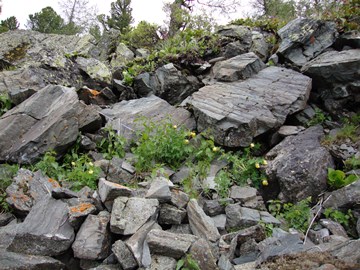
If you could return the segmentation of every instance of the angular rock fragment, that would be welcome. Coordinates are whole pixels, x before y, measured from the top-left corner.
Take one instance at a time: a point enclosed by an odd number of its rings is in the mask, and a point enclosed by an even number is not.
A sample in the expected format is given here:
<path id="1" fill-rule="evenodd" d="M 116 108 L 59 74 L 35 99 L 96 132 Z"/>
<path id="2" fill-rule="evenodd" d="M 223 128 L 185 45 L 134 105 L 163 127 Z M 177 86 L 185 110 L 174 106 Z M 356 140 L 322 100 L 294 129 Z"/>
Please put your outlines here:
<path id="1" fill-rule="evenodd" d="M 152 181 L 149 189 L 146 195 L 146 198 L 151 198 L 156 199 L 160 202 L 168 202 L 172 199 L 172 195 L 170 191 L 170 185 L 172 185 L 172 182 L 163 177 L 158 177 Z"/>
<path id="2" fill-rule="evenodd" d="M 122 185 L 118 184 L 108 181 L 103 178 L 100 178 L 99 181 L 98 185 L 98 189 L 99 195 L 102 201 L 109 211 L 111 211 L 114 200 L 118 197 L 129 197 L 133 195 L 134 194 L 133 190 L 129 188 Z"/>
<path id="3" fill-rule="evenodd" d="M 92 202 L 91 200 L 79 199 L 74 199 L 72 200 L 66 200 L 69 205 L 69 221 L 72 226 L 77 230 L 88 215 L 92 214 L 96 214 L 94 213 L 98 211 L 96 207 Z"/>
<path id="4" fill-rule="evenodd" d="M 169 224 L 167 225 L 174 224 L 181 224 L 186 215 L 186 211 L 184 209 L 180 209 L 174 206 L 167 204 L 162 204 L 160 208 L 158 221 L 160 225 L 161 224 Z"/>
<path id="5" fill-rule="evenodd" d="M 112 249 L 112 250 L 121 266 L 123 270 L 129 270 L 136 269 L 138 265 L 132 252 L 122 240 L 118 240 L 113 244 Z"/>
<path id="6" fill-rule="evenodd" d="M 216 259 L 212 253 L 211 247 L 209 246 L 208 242 L 204 239 L 200 239 L 195 242 L 192 245 L 189 251 L 189 253 L 192 257 L 197 263 L 200 269 L 215 270 L 219 269 L 218 268 L 216 264 Z"/>
<path id="7" fill-rule="evenodd" d="M 81 227 L 72 246 L 73 251 L 76 258 L 91 260 L 96 260 L 105 259 L 109 254 L 111 245 L 111 241 L 109 227 L 110 215 L 107 211 L 103 211 L 96 215 L 89 215 Z"/>
<path id="8" fill-rule="evenodd" d="M 176 206 L 179 208 L 185 208 L 190 198 L 189 199 L 189 195 L 182 191 L 178 189 L 172 189 L 171 192 L 171 204 Z"/>
<path id="9" fill-rule="evenodd" d="M 259 223 L 261 219 L 259 211 L 252 209 L 244 207 L 242 207 L 238 204 L 231 204 L 227 206 L 226 206 L 225 210 L 227 219 L 227 223 L 226 227 L 229 228 L 242 228 L 249 227 L 255 225 Z"/>
<path id="10" fill-rule="evenodd" d="M 234 185 L 234 186 L 231 187 L 230 192 L 230 198 L 234 199 L 236 201 L 240 201 L 241 203 L 245 203 L 245 202 L 253 199 L 256 198 L 257 194 L 257 190 L 255 188 L 249 187 L 242 187 Z"/>
<path id="11" fill-rule="evenodd" d="M 176 269 L 177 261 L 176 259 L 169 257 L 158 255 L 153 255 L 152 257 L 151 264 L 148 269 L 151 270 L 171 270 Z"/>

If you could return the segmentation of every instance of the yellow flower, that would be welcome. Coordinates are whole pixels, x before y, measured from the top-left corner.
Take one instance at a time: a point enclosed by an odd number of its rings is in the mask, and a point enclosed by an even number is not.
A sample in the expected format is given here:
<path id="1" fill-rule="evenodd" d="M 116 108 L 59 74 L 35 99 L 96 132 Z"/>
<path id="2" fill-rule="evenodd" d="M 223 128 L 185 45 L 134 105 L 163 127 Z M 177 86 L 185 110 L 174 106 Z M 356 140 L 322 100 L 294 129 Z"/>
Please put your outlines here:
<path id="1" fill-rule="evenodd" d="M 91 162 L 88 163 L 89 166 L 93 166 L 93 163 Z"/>
<path id="2" fill-rule="evenodd" d="M 252 142 L 250 145 L 250 148 L 254 148 L 255 146 L 254 142 L 253 144 Z"/>
<path id="3" fill-rule="evenodd" d="M 196 137 L 196 133 L 195 132 L 191 132 L 190 135 L 192 138 Z"/>
<path id="4" fill-rule="evenodd" d="M 71 163 L 72 166 L 75 166 L 76 164 L 73 160 Z"/>
<path id="5" fill-rule="evenodd" d="M 177 125 L 173 125 L 173 128 L 176 129 L 177 129 Z"/>
<path id="6" fill-rule="evenodd" d="M 263 181 L 262 179 L 262 185 L 264 186 L 268 186 L 269 183 L 268 182 L 265 178 Z"/>
<path id="7" fill-rule="evenodd" d="M 189 140 L 185 139 L 184 142 L 184 144 L 189 144 Z"/>
<path id="8" fill-rule="evenodd" d="M 263 162 L 263 165 L 267 165 L 268 164 L 266 160 L 263 160 L 262 164 Z"/>
<path id="9" fill-rule="evenodd" d="M 213 152 L 217 152 L 221 149 L 218 147 L 213 147 L 212 150 Z"/>
<path id="10" fill-rule="evenodd" d="M 93 170 L 89 170 L 88 172 L 89 174 L 93 174 L 94 173 Z"/>
<path id="11" fill-rule="evenodd" d="M 258 170 L 260 168 L 260 164 L 258 163 L 256 163 L 255 166 Z"/>

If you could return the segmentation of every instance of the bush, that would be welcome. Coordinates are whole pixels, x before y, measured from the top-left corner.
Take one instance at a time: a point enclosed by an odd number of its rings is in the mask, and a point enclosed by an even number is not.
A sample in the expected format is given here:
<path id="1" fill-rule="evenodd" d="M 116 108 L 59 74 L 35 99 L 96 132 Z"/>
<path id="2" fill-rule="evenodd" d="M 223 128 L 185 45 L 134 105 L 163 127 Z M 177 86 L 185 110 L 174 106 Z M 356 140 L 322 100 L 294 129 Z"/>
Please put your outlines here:
<path id="1" fill-rule="evenodd" d="M 137 27 L 132 30 L 121 37 L 123 42 L 127 45 L 134 46 L 132 47 L 138 48 L 142 48 L 153 49 L 160 39 L 157 33 L 159 26 L 155 24 L 151 24 L 145 21 L 141 21 L 137 26 Z"/>

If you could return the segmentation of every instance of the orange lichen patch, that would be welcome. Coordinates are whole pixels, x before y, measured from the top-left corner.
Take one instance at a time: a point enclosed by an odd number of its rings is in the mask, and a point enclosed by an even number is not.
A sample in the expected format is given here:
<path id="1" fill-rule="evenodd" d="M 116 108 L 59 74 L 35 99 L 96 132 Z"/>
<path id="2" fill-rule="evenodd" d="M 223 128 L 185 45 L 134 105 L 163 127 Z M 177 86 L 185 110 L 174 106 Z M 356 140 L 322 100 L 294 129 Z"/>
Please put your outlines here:
<path id="1" fill-rule="evenodd" d="M 125 189 L 130 190 L 129 188 L 120 184 L 111 182 L 111 184 L 112 186 Z"/>
<path id="2" fill-rule="evenodd" d="M 98 90 L 89 89 L 88 91 L 94 96 L 96 96 L 100 94 L 102 92 L 96 91 Z"/>
<path id="3" fill-rule="evenodd" d="M 61 187 L 59 183 L 55 180 L 51 178 L 49 178 L 48 180 L 49 184 L 50 182 L 53 188 Z"/>
<path id="4" fill-rule="evenodd" d="M 16 194 L 11 195 L 11 199 L 14 201 L 19 200 L 26 202 L 31 201 L 31 198 L 24 194 L 18 193 Z"/>
<path id="5" fill-rule="evenodd" d="M 83 203 L 81 204 L 76 206 L 70 207 L 70 213 L 82 213 L 89 209 L 90 208 L 95 207 L 92 204 L 88 203 Z"/>

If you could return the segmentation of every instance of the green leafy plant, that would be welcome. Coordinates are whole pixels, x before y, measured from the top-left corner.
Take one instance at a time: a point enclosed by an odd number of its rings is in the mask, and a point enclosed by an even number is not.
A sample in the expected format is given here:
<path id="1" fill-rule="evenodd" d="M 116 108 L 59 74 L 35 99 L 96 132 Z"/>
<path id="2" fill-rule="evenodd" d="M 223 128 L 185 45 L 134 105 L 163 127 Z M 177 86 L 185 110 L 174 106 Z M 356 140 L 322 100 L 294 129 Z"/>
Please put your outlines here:
<path id="1" fill-rule="evenodd" d="M 9 97 L 8 94 L 4 93 L 3 93 L 1 94 L 0 95 L 0 116 L 1 116 L 5 113 L 10 109 L 11 109 L 11 102 Z"/>
<path id="2" fill-rule="evenodd" d="M 260 221 L 259 224 L 264 228 L 266 237 L 271 237 L 273 233 L 274 225 L 275 224 L 267 223 L 266 223 L 262 221 Z"/>
<path id="3" fill-rule="evenodd" d="M 324 212 L 325 217 L 329 219 L 333 220 L 339 223 L 345 227 L 349 227 L 350 223 L 354 221 L 355 219 L 350 209 L 348 209 L 347 213 L 341 212 L 343 211 L 336 210 L 332 208 L 326 208 Z"/>
<path id="4" fill-rule="evenodd" d="M 176 270 L 201 270 L 197 262 L 192 258 L 190 254 L 188 254 L 183 258 L 178 261 L 176 266 Z"/>
<path id="5" fill-rule="evenodd" d="M 11 211 L 10 207 L 6 201 L 7 193 L 6 195 L 6 190 L 8 186 L 12 183 L 12 179 L 19 169 L 19 165 L 14 165 L 2 164 L 0 167 L 1 178 L 0 185 L 0 213 L 5 212 L 9 212 Z"/>
<path id="6" fill-rule="evenodd" d="M 48 151 L 50 152 L 46 152 L 42 159 L 31 167 L 31 170 L 34 171 L 40 170 L 49 177 L 57 180 L 61 180 L 64 179 L 66 173 L 64 169 L 57 161 L 56 156 L 56 152 L 54 151 Z"/>
<path id="7" fill-rule="evenodd" d="M 221 170 L 217 175 L 215 179 L 216 186 L 216 190 L 220 198 L 228 198 L 229 192 L 229 190 L 232 184 L 232 180 L 229 176 L 225 171 Z"/>
<path id="8" fill-rule="evenodd" d="M 113 128 L 109 127 L 110 128 L 105 128 L 104 131 L 106 135 L 101 141 L 97 143 L 97 149 L 103 154 L 104 158 L 109 160 L 115 157 L 123 158 L 125 155 L 125 151 L 126 139 L 120 135 L 116 133 L 116 132 Z"/>
<path id="9" fill-rule="evenodd" d="M 329 186 L 335 189 L 338 189 L 352 183 L 353 182 L 359 178 L 355 175 L 350 175 L 346 176 L 346 175 L 343 171 L 339 170 L 335 170 L 331 168 L 328 168 L 328 179 L 327 184 L 328 182 Z"/>
<path id="10" fill-rule="evenodd" d="M 289 228 L 293 228 L 305 233 L 310 224 L 311 216 L 310 210 L 311 196 L 309 198 L 302 200 L 296 204 L 288 203 L 282 203 L 278 200 L 270 200 L 268 206 L 269 212 L 277 218 L 285 220 Z"/>
<path id="11" fill-rule="evenodd" d="M 315 108 L 315 114 L 313 118 L 306 123 L 308 124 L 306 124 L 308 127 L 320 124 L 323 124 L 326 120 L 330 120 L 331 118 L 325 115 L 323 111 L 318 108 Z"/>
<path id="12" fill-rule="evenodd" d="M 344 162 L 345 167 L 347 170 L 360 169 L 360 158 L 357 158 L 354 156 L 348 159 Z"/>

